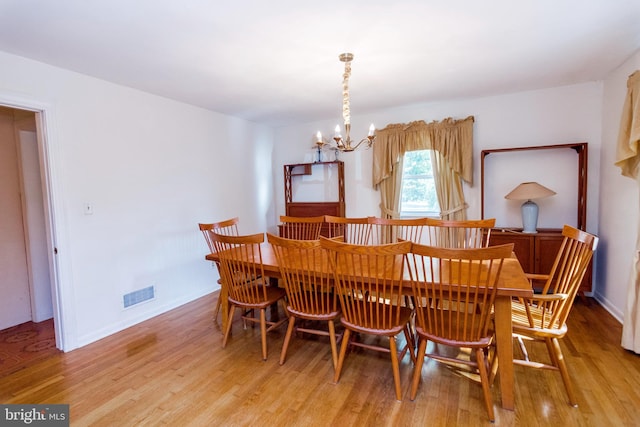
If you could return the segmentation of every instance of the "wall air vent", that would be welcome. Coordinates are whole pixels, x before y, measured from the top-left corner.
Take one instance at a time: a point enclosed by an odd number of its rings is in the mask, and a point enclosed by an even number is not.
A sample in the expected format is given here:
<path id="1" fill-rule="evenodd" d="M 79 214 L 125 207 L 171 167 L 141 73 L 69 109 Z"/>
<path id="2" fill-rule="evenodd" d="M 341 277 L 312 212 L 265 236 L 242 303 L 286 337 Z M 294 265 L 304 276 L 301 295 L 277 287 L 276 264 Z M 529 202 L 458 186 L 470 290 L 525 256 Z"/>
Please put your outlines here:
<path id="1" fill-rule="evenodd" d="M 150 286 L 148 287 L 123 295 L 123 299 L 124 309 L 140 303 L 150 300 L 154 299 L 155 293 L 154 286 Z"/>

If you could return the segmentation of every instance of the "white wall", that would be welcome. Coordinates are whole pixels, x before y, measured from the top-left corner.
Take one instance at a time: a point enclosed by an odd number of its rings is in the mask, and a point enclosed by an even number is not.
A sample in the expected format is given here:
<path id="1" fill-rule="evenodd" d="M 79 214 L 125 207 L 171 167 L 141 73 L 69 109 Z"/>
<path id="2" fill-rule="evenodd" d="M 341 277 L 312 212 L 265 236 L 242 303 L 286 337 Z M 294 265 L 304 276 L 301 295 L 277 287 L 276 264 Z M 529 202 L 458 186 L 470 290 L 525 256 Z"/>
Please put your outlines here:
<path id="1" fill-rule="evenodd" d="M 600 125 L 602 86 L 599 82 L 576 85 L 481 98 L 437 102 L 391 109 L 372 114 L 352 117 L 352 127 L 355 138 L 365 136 L 370 121 L 380 128 L 392 123 L 402 123 L 418 120 L 432 121 L 452 117 L 458 119 L 474 116 L 474 186 L 465 186 L 465 195 L 469 204 L 468 218 L 480 218 L 480 151 L 495 148 L 589 142 L 589 160 L 587 230 L 597 233 L 598 215 L 598 178 L 601 129 Z M 283 214 L 284 202 L 282 164 L 313 161 L 314 152 L 312 147 L 315 134 L 319 129 L 324 135 L 331 135 L 337 121 L 316 122 L 282 128 L 276 131 L 276 148 L 274 156 L 274 177 L 278 214 Z M 379 193 L 372 189 L 371 172 L 372 150 L 340 154 L 340 159 L 345 161 L 346 208 L 347 216 L 379 215 Z M 540 169 L 550 187 L 560 187 L 566 179 L 576 182 L 577 166 L 571 165 L 566 168 L 550 168 L 548 163 L 542 162 Z M 561 227 L 563 222 L 576 221 L 577 215 L 572 210 L 568 215 L 543 217 L 541 212 L 540 227 Z M 513 187 L 520 182 L 511 176 L 518 173 L 518 167 L 512 167 L 505 161 L 503 173 L 505 182 L 513 182 Z M 508 206 L 503 197 L 508 191 L 498 190 L 491 194 L 492 188 L 485 188 L 486 192 L 498 202 Z M 511 218 L 499 218 L 505 226 L 519 227 L 519 223 L 508 224 L 509 221 L 519 221 L 519 205 Z M 569 203 L 575 208 L 576 203 L 573 194 Z M 353 105 L 353 111 L 357 112 L 357 105 Z"/>
<path id="2" fill-rule="evenodd" d="M 603 122 L 600 177 L 601 196 L 599 205 L 600 211 L 600 223 L 599 266 L 597 278 L 598 285 L 596 296 L 620 321 L 623 317 L 628 285 L 631 276 L 632 262 L 638 228 L 639 209 L 638 204 L 638 186 L 634 180 L 622 176 L 619 168 L 614 165 L 622 109 L 627 90 L 627 77 L 640 68 L 640 50 L 607 77 L 604 82 L 602 124 Z"/>
<path id="3" fill-rule="evenodd" d="M 267 224 L 266 216 L 272 205 L 271 166 L 273 131 L 265 127 L 36 62 L 0 52 L 0 102 L 14 106 L 44 105 L 55 227 L 54 239 L 58 250 L 58 289 L 54 296 L 64 332 L 63 348 L 69 351 L 210 292 L 216 288 L 217 273 L 203 258 L 207 250 L 196 224 L 240 216 L 240 230 L 248 232 L 264 231 Z M 150 285 L 156 286 L 156 299 L 124 310 L 122 295 Z M 84 215 L 85 202 L 93 205 L 93 215 Z"/>

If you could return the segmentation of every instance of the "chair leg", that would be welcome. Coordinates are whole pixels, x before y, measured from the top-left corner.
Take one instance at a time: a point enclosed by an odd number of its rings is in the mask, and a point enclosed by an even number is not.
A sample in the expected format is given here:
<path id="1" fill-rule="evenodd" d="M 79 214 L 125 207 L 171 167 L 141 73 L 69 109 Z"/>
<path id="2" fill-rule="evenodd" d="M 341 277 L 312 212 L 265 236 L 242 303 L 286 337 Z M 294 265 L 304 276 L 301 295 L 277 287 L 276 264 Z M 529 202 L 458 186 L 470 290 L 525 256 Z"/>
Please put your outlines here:
<path id="1" fill-rule="evenodd" d="M 217 320 L 221 305 L 221 296 L 219 295 L 217 300 L 215 309 L 214 314 L 214 322 L 217 321 Z"/>
<path id="2" fill-rule="evenodd" d="M 267 359 L 267 348 L 266 325 L 266 308 L 265 310 L 264 308 L 260 310 L 260 326 L 261 330 L 262 352 L 262 357 L 265 362 Z"/>
<path id="3" fill-rule="evenodd" d="M 295 327 L 295 320 L 296 320 L 295 316 L 289 316 L 289 322 L 282 349 L 280 357 L 279 365 L 283 365 L 285 363 L 286 355 L 291 337 Z"/>
<path id="4" fill-rule="evenodd" d="M 339 380 L 344 361 L 351 333 L 351 330 L 345 328 L 342 341 L 339 358 L 338 359 L 338 364 L 335 371 L 334 376 L 334 381 L 336 384 Z"/>
<path id="5" fill-rule="evenodd" d="M 571 381 L 561 348 L 559 342 L 558 338 L 554 338 L 547 341 L 547 346 L 549 349 L 550 355 L 554 363 L 558 368 L 559 370 L 566 389 L 570 404 L 574 407 L 578 406 L 573 389 Z"/>
<path id="6" fill-rule="evenodd" d="M 529 357 L 527 349 L 522 338 L 523 337 L 517 336 L 519 337 L 516 337 L 523 356 L 523 360 L 528 361 L 530 360 Z"/>
<path id="7" fill-rule="evenodd" d="M 395 336 L 389 337 L 390 351 L 393 373 L 395 389 L 396 397 L 398 401 L 402 401 L 402 391 L 400 383 L 399 367 L 397 346 Z"/>
<path id="8" fill-rule="evenodd" d="M 490 385 L 493 385 L 495 378 L 496 377 L 499 365 L 499 359 L 497 351 L 497 349 L 496 348 L 493 352 L 493 356 L 490 360 L 490 372 L 489 381 Z"/>
<path id="9" fill-rule="evenodd" d="M 233 317 L 235 310 L 235 305 L 231 304 L 230 303 L 229 313 L 227 319 L 227 323 L 224 336 L 223 338 L 223 342 L 222 347 L 225 348 L 227 343 L 228 337 L 230 333 L 232 325 Z"/>
<path id="10" fill-rule="evenodd" d="M 214 321 L 217 321 L 218 315 L 221 308 L 223 304 L 222 303 L 227 297 L 226 289 L 222 281 L 222 277 L 220 277 L 217 282 L 220 286 L 220 291 L 219 289 L 214 315 Z M 220 268 L 219 263 L 215 262 L 219 273 L 220 275 Z M 224 322 L 224 314 L 228 314 L 223 312 L 223 324 Z"/>
<path id="11" fill-rule="evenodd" d="M 416 349 L 414 338 L 413 334 L 411 333 L 410 326 L 406 325 L 403 331 L 404 331 L 405 339 L 406 339 L 410 354 L 411 359 L 414 364 L 416 363 L 415 349 Z"/>
<path id="12" fill-rule="evenodd" d="M 330 341 L 334 370 L 334 372 L 337 367 L 338 362 L 337 341 L 335 331 L 335 325 L 333 320 L 329 320 L 328 322 Z"/>
<path id="13" fill-rule="evenodd" d="M 481 380 L 481 384 L 483 392 L 486 408 L 491 422 L 495 421 L 494 411 L 493 408 L 493 404 L 490 387 L 489 378 L 487 370 L 487 363 L 484 354 L 483 349 L 479 348 L 481 349 L 476 349 L 476 358 L 479 372 Z"/>
<path id="14" fill-rule="evenodd" d="M 414 368 L 410 395 L 410 399 L 414 400 L 417 394 L 418 387 L 421 377 L 421 371 L 422 369 L 426 351 L 427 340 L 419 336 L 418 341 L 418 349 L 417 353 L 416 362 Z"/>
<path id="15" fill-rule="evenodd" d="M 255 318 L 255 310 L 253 309 L 249 309 L 249 310 L 244 311 L 242 320 L 243 322 L 243 328 L 244 330 L 248 329 L 247 324 L 247 319 L 246 321 L 245 317 Z M 255 322 L 253 321 L 249 322 L 251 323 L 252 329 L 255 325 Z"/>

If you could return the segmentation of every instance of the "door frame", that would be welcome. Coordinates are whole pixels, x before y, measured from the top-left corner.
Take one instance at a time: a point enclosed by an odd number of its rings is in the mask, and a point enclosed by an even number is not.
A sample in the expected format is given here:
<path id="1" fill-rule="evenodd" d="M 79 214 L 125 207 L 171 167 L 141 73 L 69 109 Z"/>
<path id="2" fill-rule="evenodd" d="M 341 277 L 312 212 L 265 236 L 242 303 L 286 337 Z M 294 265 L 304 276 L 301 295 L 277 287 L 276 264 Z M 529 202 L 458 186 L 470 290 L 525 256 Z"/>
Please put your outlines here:
<path id="1" fill-rule="evenodd" d="M 56 347 L 64 352 L 75 348 L 73 342 L 72 319 L 73 311 L 71 306 L 65 303 L 65 277 L 71 277 L 67 257 L 59 257 L 61 250 L 68 247 L 64 238 L 66 234 L 64 224 L 63 193 L 57 173 L 59 169 L 56 162 L 57 146 L 55 142 L 55 113 L 53 105 L 42 101 L 0 91 L 0 105 L 12 108 L 31 111 L 35 112 L 36 130 L 40 168 L 42 179 L 44 203 L 44 214 L 47 248 L 52 294 L 53 313 L 56 343 Z"/>

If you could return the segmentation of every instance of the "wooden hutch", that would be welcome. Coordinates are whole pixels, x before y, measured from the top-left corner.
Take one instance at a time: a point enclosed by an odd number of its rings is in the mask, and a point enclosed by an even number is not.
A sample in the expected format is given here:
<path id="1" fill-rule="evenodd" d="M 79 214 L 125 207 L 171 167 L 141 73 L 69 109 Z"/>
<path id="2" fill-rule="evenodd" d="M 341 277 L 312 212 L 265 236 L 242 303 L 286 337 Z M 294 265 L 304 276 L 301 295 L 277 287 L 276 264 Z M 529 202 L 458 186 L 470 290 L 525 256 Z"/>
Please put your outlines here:
<path id="1" fill-rule="evenodd" d="M 285 211 L 287 216 L 309 217 L 322 215 L 345 216 L 345 191 L 344 168 L 344 162 L 335 159 L 335 161 L 310 163 L 284 164 L 284 181 L 285 203 Z M 337 200 L 325 201 L 310 201 L 302 202 L 293 200 L 293 181 L 298 177 L 313 175 L 314 170 L 319 170 L 325 172 L 331 168 L 337 168 Z M 327 236 L 327 230 L 323 229 L 322 234 Z"/>

